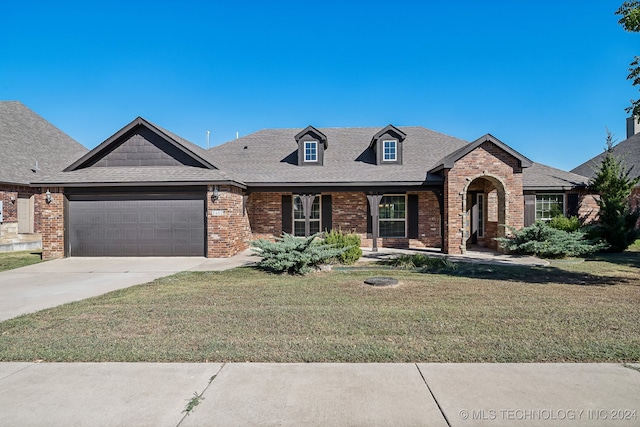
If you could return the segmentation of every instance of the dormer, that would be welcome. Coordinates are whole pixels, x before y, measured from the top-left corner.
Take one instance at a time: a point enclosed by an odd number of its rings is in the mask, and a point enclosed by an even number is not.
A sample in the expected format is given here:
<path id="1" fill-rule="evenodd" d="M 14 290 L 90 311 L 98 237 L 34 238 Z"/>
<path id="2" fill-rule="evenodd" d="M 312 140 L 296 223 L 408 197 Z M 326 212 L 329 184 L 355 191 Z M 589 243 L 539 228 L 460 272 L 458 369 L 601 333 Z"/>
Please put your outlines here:
<path id="1" fill-rule="evenodd" d="M 312 126 L 308 126 L 294 137 L 298 145 L 298 166 L 323 166 L 324 152 L 327 148 L 327 137 Z"/>
<path id="2" fill-rule="evenodd" d="M 393 125 L 388 125 L 373 136 L 369 147 L 376 153 L 376 164 L 379 165 L 391 164 L 402 165 L 402 152 L 403 142 L 407 135 Z"/>

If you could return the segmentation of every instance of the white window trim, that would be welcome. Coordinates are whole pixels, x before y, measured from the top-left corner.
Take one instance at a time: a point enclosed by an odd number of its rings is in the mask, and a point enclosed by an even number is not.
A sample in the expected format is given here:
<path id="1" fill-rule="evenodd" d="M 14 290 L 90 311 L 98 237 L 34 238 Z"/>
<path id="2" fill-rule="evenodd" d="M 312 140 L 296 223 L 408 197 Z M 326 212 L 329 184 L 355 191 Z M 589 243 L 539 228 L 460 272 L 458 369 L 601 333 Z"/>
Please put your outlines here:
<path id="1" fill-rule="evenodd" d="M 303 152 L 304 158 L 304 162 L 308 162 L 310 163 L 314 162 L 318 162 L 319 153 L 318 152 L 318 141 L 304 141 L 304 154 Z M 313 144 L 315 147 L 315 159 L 311 160 L 307 158 L 307 144 Z"/>
<path id="2" fill-rule="evenodd" d="M 536 193 L 535 196 L 536 197 L 535 204 L 535 221 L 549 221 L 553 218 L 546 219 L 540 218 L 537 217 L 538 211 L 537 207 L 538 203 L 538 196 L 562 196 L 562 215 L 566 217 L 566 194 L 564 193 Z"/>
<path id="3" fill-rule="evenodd" d="M 382 143 L 383 144 L 382 149 L 382 158 L 383 162 L 393 162 L 397 161 L 398 155 L 398 141 L 396 140 L 383 140 Z M 385 144 L 387 143 L 393 143 L 394 147 L 394 158 L 392 159 L 387 159 L 385 155 Z"/>
<path id="4" fill-rule="evenodd" d="M 408 216 L 408 205 L 407 194 L 383 194 L 383 197 L 404 197 L 405 201 L 405 216 L 403 219 L 393 218 L 387 219 L 383 219 L 378 216 L 378 237 L 383 238 L 399 238 L 397 239 L 403 238 L 407 238 Z M 404 221 L 405 225 L 404 230 L 404 236 L 382 236 L 380 229 L 380 223 L 384 221 L 385 222 L 397 222 Z"/>

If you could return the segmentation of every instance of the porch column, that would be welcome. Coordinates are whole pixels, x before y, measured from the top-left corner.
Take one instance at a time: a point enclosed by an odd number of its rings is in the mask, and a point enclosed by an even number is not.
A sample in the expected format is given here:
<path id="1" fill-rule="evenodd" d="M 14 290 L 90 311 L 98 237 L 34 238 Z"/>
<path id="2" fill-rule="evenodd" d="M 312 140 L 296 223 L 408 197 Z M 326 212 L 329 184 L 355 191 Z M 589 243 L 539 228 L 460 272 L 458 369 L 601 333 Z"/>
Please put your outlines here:
<path id="1" fill-rule="evenodd" d="M 379 205 L 383 195 L 376 194 L 366 195 L 369 204 L 372 221 L 372 233 L 373 243 L 372 252 L 378 252 L 377 242 L 379 227 Z"/>

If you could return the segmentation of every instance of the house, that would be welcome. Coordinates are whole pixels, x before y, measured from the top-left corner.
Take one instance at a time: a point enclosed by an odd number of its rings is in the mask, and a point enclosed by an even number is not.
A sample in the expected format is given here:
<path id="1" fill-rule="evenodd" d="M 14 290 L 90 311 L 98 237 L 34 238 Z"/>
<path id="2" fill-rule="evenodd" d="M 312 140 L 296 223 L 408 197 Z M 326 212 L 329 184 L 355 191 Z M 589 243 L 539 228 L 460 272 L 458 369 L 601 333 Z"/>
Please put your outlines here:
<path id="1" fill-rule="evenodd" d="M 640 176 L 640 123 L 631 117 L 627 118 L 627 139 L 617 144 L 613 148 L 613 154 L 622 161 L 623 165 L 630 170 L 629 177 L 634 178 Z M 594 176 L 598 168 L 605 156 L 604 152 L 600 154 L 573 169 L 572 172 L 590 178 Z M 632 191 L 631 200 L 633 206 L 640 206 L 640 184 Z"/>
<path id="2" fill-rule="evenodd" d="M 360 234 L 365 247 L 435 247 L 452 254 L 463 253 L 473 244 L 498 249 L 494 237 L 504 236 L 508 227 L 520 228 L 538 219 L 549 219 L 559 213 L 574 214 L 587 212 L 593 204 L 585 190 L 586 177 L 535 163 L 488 133 L 472 143 L 420 127 L 336 128 L 266 129 L 205 150 L 144 119 L 140 116 L 60 172 L 31 182 L 51 195 L 42 206 L 43 255 L 46 259 L 67 256 L 189 256 L 228 257 L 248 247 L 251 239 L 276 237 L 286 232 L 301 236 L 332 228 Z"/>
<path id="3" fill-rule="evenodd" d="M 0 101 L 0 244 L 4 245 L 17 240 L 22 235 L 42 232 L 39 206 L 40 200 L 37 196 L 41 189 L 30 186 L 31 182 L 51 173 L 58 172 L 85 153 L 87 149 L 18 101 Z"/>

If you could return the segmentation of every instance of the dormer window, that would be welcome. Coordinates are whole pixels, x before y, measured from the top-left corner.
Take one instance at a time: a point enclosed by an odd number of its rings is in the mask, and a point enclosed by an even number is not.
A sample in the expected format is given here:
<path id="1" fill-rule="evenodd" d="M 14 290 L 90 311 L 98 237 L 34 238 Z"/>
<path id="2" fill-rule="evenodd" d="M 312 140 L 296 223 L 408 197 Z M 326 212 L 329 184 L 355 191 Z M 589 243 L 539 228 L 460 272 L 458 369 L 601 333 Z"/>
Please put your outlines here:
<path id="1" fill-rule="evenodd" d="M 318 160 L 318 145 L 317 141 L 305 141 L 304 144 L 304 161 L 307 162 L 317 162 Z"/>
<path id="2" fill-rule="evenodd" d="M 323 133 L 311 126 L 309 126 L 294 136 L 298 146 L 297 154 L 298 160 L 298 165 L 301 166 L 307 165 L 312 166 L 322 166 L 324 161 L 324 154 L 328 147 L 327 138 Z"/>
<path id="3" fill-rule="evenodd" d="M 404 132 L 392 125 L 388 125 L 373 136 L 369 148 L 375 151 L 376 161 L 377 165 L 387 164 L 398 165 L 402 165 L 403 153 L 403 145 L 406 135 Z"/>
<path id="4" fill-rule="evenodd" d="M 383 140 L 383 161 L 397 161 L 397 140 Z"/>

